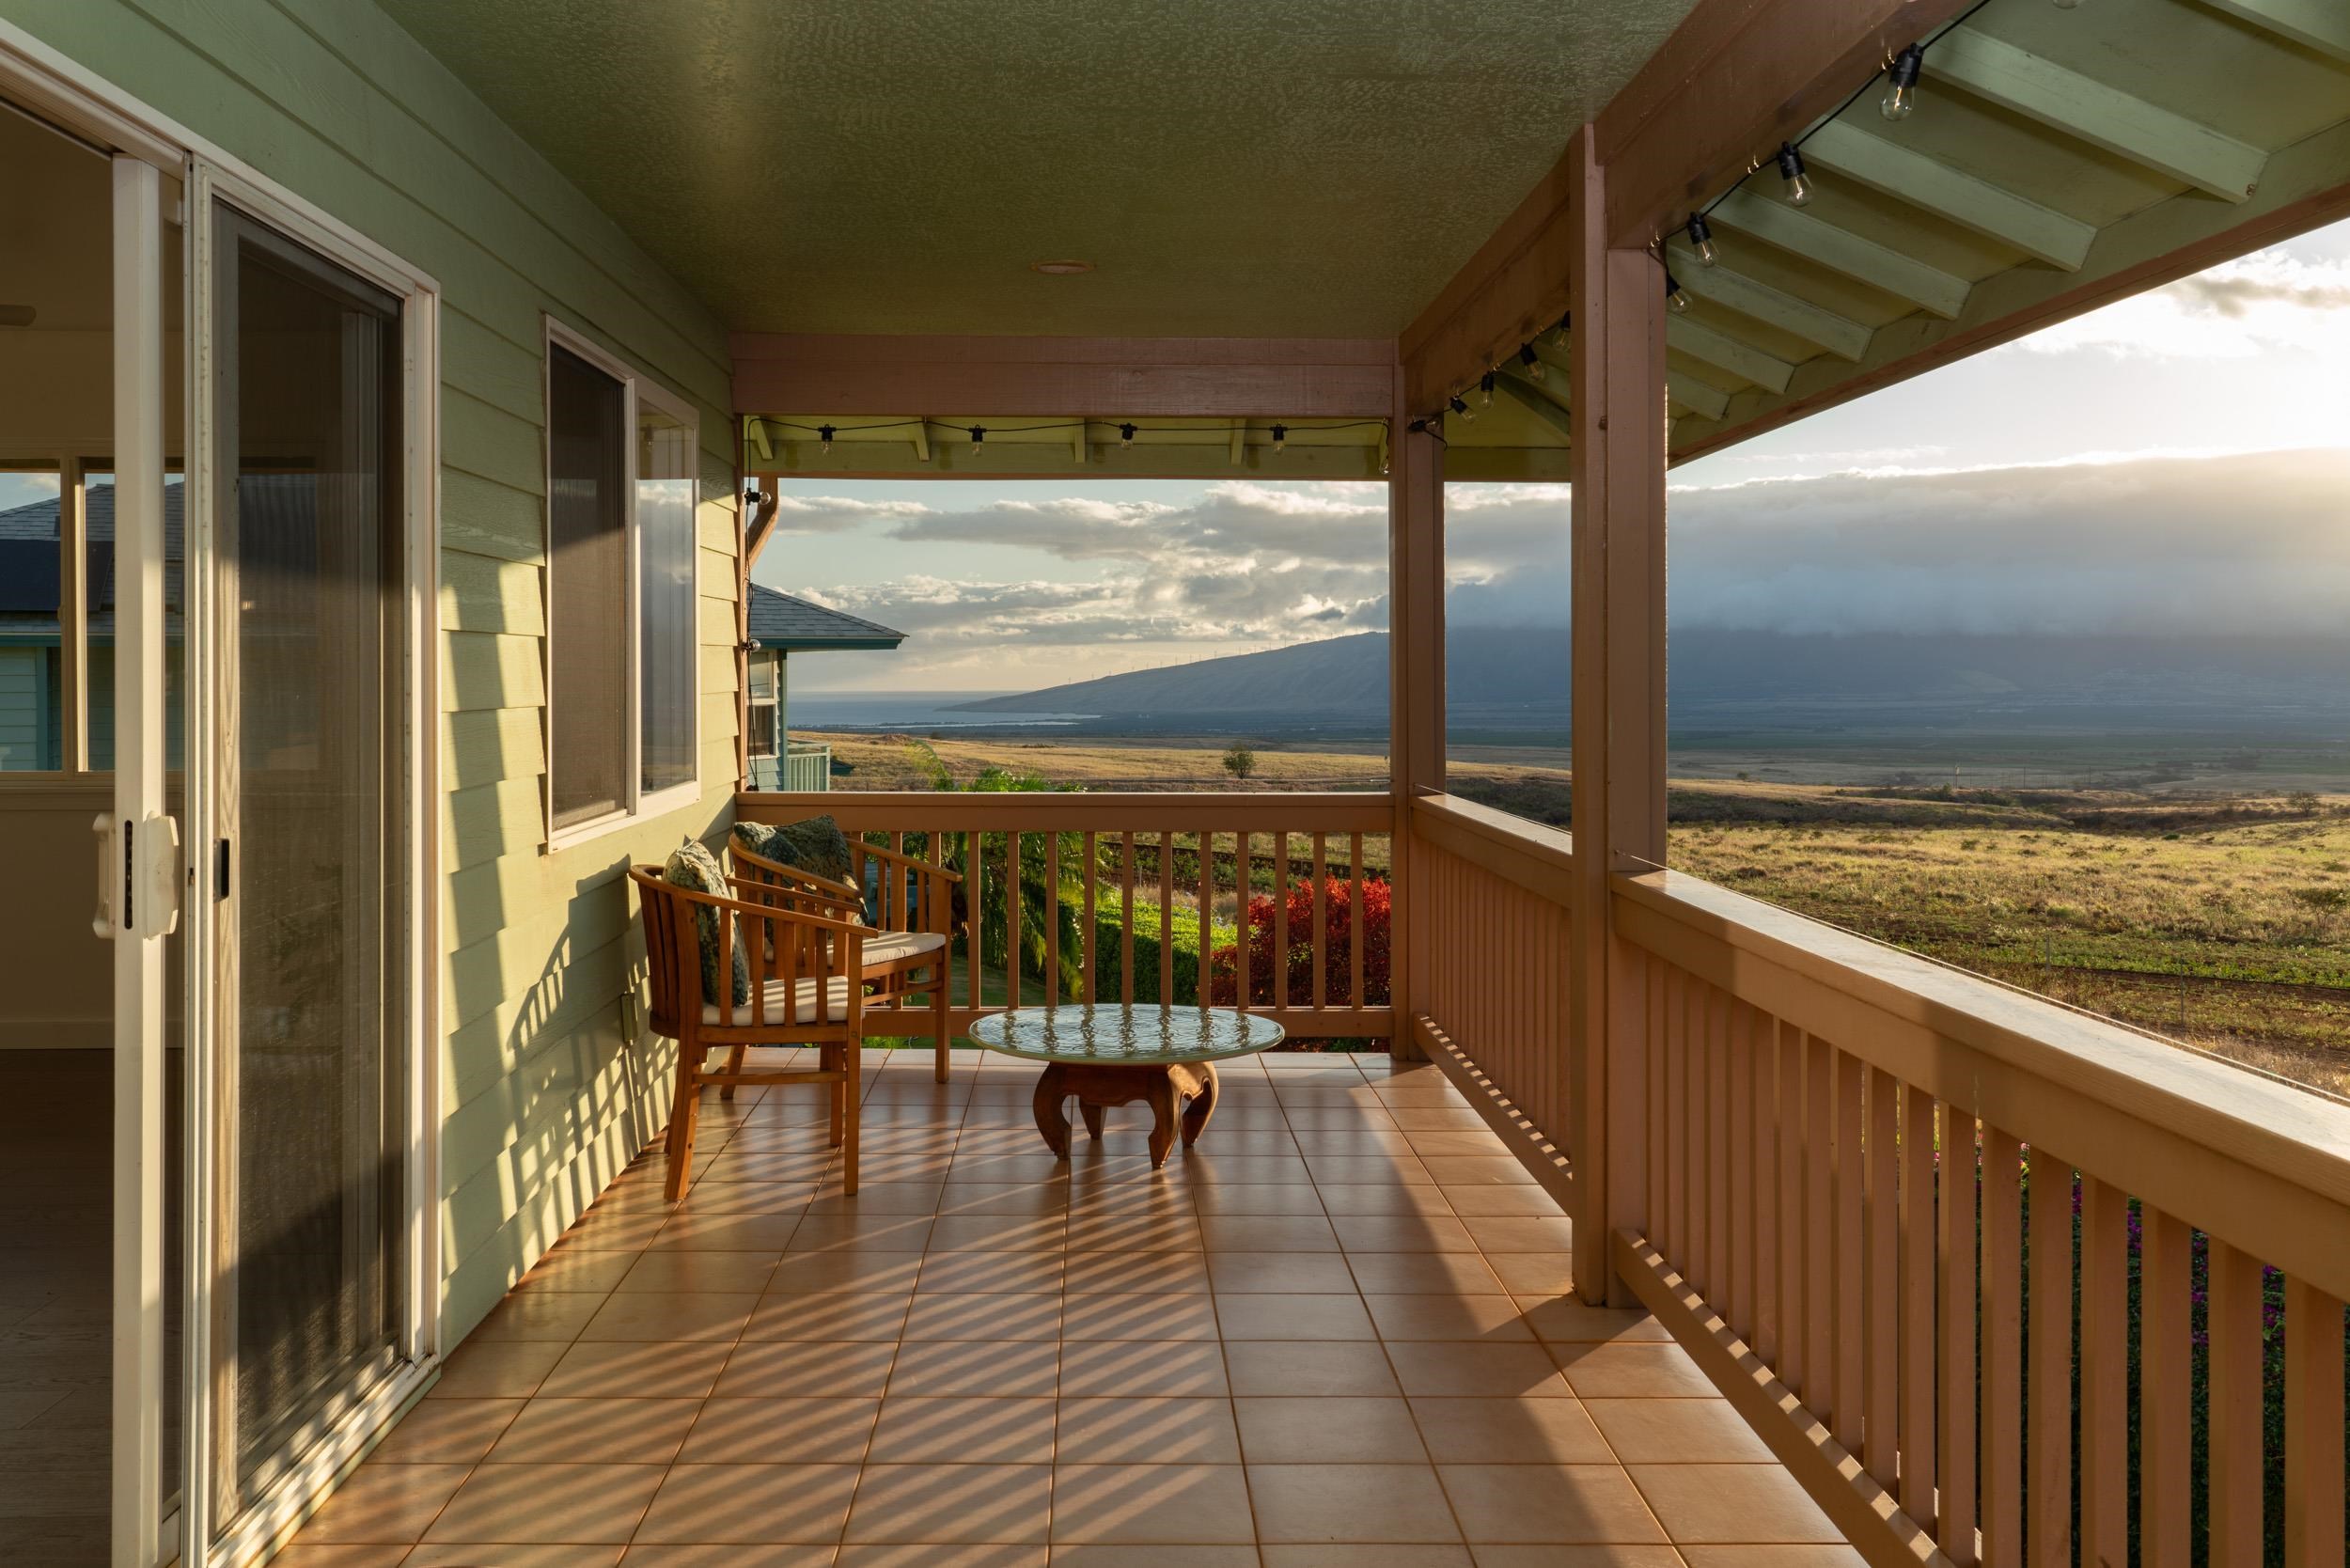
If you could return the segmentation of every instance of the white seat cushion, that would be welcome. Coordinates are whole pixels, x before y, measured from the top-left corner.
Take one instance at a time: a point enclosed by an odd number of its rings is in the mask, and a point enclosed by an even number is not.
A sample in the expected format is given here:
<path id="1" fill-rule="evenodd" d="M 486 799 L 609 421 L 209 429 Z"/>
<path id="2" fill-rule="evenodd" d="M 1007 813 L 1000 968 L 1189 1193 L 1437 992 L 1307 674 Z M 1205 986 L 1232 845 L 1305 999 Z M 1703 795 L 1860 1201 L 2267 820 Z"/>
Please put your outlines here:
<path id="1" fill-rule="evenodd" d="M 773 1024 L 789 1022 L 808 1023 L 819 1019 L 819 980 L 806 978 L 790 982 L 773 978 L 764 984 L 764 1023 Z M 850 982 L 846 977 L 833 977 L 822 983 L 823 1019 L 828 1022 L 845 1022 Z M 748 1003 L 734 1009 L 732 1019 L 726 1027 L 753 1027 L 760 1019 Z M 703 1009 L 702 1021 L 709 1026 L 722 1024 L 720 1010 L 713 1003 Z"/>
<path id="2" fill-rule="evenodd" d="M 932 933 L 886 933 L 880 936 L 867 938 L 862 947 L 863 962 L 868 967 L 897 963 L 938 951 L 946 947 L 946 936 Z"/>

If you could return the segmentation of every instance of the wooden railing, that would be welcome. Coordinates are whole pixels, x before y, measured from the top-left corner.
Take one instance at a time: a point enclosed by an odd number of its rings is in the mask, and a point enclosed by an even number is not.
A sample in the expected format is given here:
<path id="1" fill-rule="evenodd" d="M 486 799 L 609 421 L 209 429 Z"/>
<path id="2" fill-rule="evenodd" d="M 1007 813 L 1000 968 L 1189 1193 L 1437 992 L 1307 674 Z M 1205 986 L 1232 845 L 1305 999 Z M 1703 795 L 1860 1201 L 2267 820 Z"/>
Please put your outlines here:
<path id="1" fill-rule="evenodd" d="M 1614 930 L 1631 950 L 1638 1061 L 1645 1073 L 1645 1231 L 1618 1230 L 1613 1262 L 1872 1561 L 2016 1564 L 2343 1563 L 2344 1294 L 2350 1294 L 2350 1108 L 1672 872 L 1614 879 Z"/>
<path id="2" fill-rule="evenodd" d="M 1547 1186 L 1565 1202 L 1572 1175 L 1563 1142 L 1569 1121 L 1568 1045 L 1568 955 L 1571 844 L 1567 835 L 1453 796 L 1423 796 L 1411 803 L 1414 904 L 1430 944 L 1421 993 L 1412 999 L 1421 1048 L 1462 1081 L 1462 1088 Z"/>
<path id="3" fill-rule="evenodd" d="M 828 812 L 856 844 L 867 840 L 950 867 L 963 876 L 949 924 L 957 935 L 950 1027 L 960 1033 L 987 1012 L 1087 999 L 1198 1005 L 1204 981 L 1211 1000 L 1274 1016 L 1293 1038 L 1386 1039 L 1394 1027 L 1387 983 L 1387 869 L 1393 806 L 1384 793 L 833 792 L 817 801 L 755 792 L 737 795 L 739 819 L 782 823 Z M 860 864 L 858 872 L 885 904 L 907 896 Z"/>

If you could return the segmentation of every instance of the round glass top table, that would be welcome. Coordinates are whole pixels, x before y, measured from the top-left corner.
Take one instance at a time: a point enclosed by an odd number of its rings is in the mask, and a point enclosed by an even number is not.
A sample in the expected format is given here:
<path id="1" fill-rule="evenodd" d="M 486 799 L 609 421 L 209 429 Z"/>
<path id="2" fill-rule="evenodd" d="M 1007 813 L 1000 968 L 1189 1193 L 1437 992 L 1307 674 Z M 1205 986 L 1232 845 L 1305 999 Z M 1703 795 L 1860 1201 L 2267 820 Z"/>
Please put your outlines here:
<path id="1" fill-rule="evenodd" d="M 1154 1120 L 1149 1146 L 1153 1168 L 1163 1165 L 1174 1143 L 1179 1121 L 1183 1144 L 1189 1149 L 1206 1126 L 1218 1096 L 1214 1061 L 1254 1054 L 1278 1044 L 1285 1037 L 1281 1026 L 1267 1017 L 1229 1009 L 1096 1003 L 1033 1009 L 987 1016 L 974 1023 L 969 1037 L 987 1049 L 1045 1064 L 1035 1090 L 1033 1107 L 1039 1131 L 1057 1156 L 1069 1157 L 1071 1132 L 1064 1103 L 1073 1094 L 1090 1137 L 1100 1138 L 1104 1108 L 1141 1101 L 1151 1105 Z"/>

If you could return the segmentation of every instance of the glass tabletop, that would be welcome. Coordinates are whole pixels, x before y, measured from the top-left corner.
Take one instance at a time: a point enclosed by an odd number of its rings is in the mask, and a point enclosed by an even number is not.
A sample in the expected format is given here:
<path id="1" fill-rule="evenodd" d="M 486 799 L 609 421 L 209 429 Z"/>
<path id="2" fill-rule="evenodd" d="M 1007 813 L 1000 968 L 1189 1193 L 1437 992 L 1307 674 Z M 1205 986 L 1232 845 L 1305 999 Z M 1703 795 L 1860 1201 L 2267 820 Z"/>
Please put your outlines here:
<path id="1" fill-rule="evenodd" d="M 1106 1004 L 1070 1004 L 989 1015 L 973 1024 L 969 1037 L 983 1046 L 1014 1057 L 1048 1062 L 1081 1062 L 1114 1065 L 1147 1065 L 1195 1062 L 1240 1057 L 1267 1049 L 1285 1039 L 1281 1026 L 1267 1017 L 1219 1008 Z"/>

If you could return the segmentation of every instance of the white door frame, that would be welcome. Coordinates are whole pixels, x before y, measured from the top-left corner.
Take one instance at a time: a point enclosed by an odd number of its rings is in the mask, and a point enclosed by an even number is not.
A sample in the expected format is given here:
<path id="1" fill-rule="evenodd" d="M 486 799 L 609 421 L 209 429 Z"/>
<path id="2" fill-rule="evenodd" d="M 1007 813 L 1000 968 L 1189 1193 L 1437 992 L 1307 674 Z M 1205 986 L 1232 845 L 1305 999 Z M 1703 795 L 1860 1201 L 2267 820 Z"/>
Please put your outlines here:
<path id="1" fill-rule="evenodd" d="M 400 1244 L 403 1286 L 400 1363 L 388 1377 L 333 1404 L 290 1444 L 289 1462 L 234 1519 L 214 1518 L 214 1487 L 196 1483 L 234 1459 L 215 1452 L 212 1278 L 197 1262 L 213 1257 L 220 1150 L 213 1139 L 192 1136 L 184 1209 L 191 1293 L 183 1324 L 186 1471 L 180 1560 L 185 1568 L 237 1567 L 278 1544 L 436 1372 L 439 1357 L 438 975 L 438 284 L 387 250 L 251 173 L 200 151 L 190 158 L 187 186 L 188 452 L 186 460 L 188 689 L 215 700 L 222 656 L 211 588 L 216 550 L 213 380 L 221 346 L 214 331 L 214 204 L 227 205 L 400 298 L 402 348 L 402 682 L 398 730 L 404 801 L 402 941 L 405 951 L 406 1223 Z M 186 725 L 190 864 L 204 871 L 188 907 L 190 953 L 217 951 L 221 939 L 212 867 L 222 809 L 217 721 Z M 219 1125 L 214 1094 L 223 1025 L 215 964 L 189 963 L 187 1107 L 191 1130 Z"/>
<path id="2" fill-rule="evenodd" d="M 125 593 L 117 681 L 131 682 L 133 706 L 118 706 L 116 833 L 123 822 L 164 823 L 162 654 L 163 321 L 160 293 L 169 179 L 181 181 L 186 386 L 183 616 L 187 646 L 186 820 L 207 823 L 215 817 L 209 618 L 211 432 L 209 420 L 212 199 L 224 200 L 402 298 L 404 654 L 401 723 L 405 794 L 407 1193 L 400 1370 L 305 1435 L 302 1454 L 234 1522 L 210 1519 L 211 1140 L 188 1136 L 182 1389 L 163 1388 L 163 941 L 160 932 L 117 944 L 117 1000 L 131 1001 L 135 1027 L 117 1029 L 113 1502 L 113 1568 L 150 1568 L 177 1558 L 188 1568 L 242 1568 L 288 1536 L 398 1410 L 436 1372 L 440 1356 L 439 1088 L 438 284 L 429 275 L 11 23 L 0 20 L 0 93 L 115 152 L 115 459 L 124 526 L 116 567 Z M 210 1067 L 217 1058 L 213 1014 L 212 864 L 191 842 L 178 882 L 185 952 L 186 1130 L 211 1125 Z M 151 886 L 143 903 L 116 890 L 102 905 L 111 925 L 128 917 L 149 932 L 165 916 Z M 173 1396 L 181 1402 L 181 1461 L 175 1478 L 161 1475 L 161 1413 Z M 165 1482 L 177 1481 L 182 1508 L 165 1514 Z"/>

